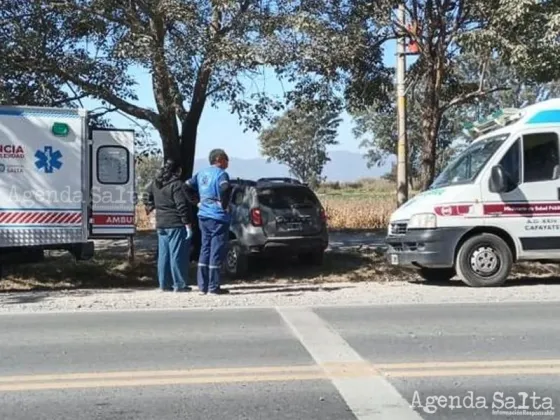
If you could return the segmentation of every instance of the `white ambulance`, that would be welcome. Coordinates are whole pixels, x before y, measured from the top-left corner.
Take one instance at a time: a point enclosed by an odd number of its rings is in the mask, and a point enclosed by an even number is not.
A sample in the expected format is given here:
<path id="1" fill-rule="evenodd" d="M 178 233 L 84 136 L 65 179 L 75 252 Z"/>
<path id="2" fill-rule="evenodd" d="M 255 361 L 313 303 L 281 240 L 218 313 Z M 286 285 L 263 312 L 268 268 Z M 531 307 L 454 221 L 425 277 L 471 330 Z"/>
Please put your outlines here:
<path id="1" fill-rule="evenodd" d="M 41 258 L 45 249 L 69 250 L 77 259 L 89 259 L 94 253 L 93 239 L 126 238 L 135 234 L 134 130 L 91 128 L 88 123 L 88 112 L 83 109 L 60 109 L 56 108 L 0 106 L 0 263 L 35 261 Z"/>
<path id="2" fill-rule="evenodd" d="M 447 281 L 456 275 L 466 284 L 474 287 L 499 286 L 505 283 L 514 263 L 520 261 L 560 261 L 560 155 L 559 151 L 560 121 L 560 99 L 551 99 L 520 109 L 504 110 L 486 121 L 471 124 L 469 131 L 479 135 L 465 151 L 447 165 L 428 190 L 415 196 L 395 211 L 391 216 L 386 240 L 388 261 L 393 265 L 415 267 L 426 281 Z"/>

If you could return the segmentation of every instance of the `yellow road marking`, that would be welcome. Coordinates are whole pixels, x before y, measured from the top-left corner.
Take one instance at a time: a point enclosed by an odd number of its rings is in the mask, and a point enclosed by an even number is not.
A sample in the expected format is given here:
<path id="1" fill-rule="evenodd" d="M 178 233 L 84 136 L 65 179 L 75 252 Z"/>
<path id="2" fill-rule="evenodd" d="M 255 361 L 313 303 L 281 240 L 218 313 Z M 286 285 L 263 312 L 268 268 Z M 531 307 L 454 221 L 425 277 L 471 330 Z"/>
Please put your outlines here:
<path id="1" fill-rule="evenodd" d="M 439 362 L 424 362 L 406 363 L 374 364 L 379 369 L 414 369 L 437 368 L 448 368 L 487 367 L 522 366 L 541 366 L 545 365 L 550 366 L 560 366 L 560 359 L 539 359 L 535 360 L 501 360 L 479 361 L 461 361 Z"/>
<path id="2" fill-rule="evenodd" d="M 285 381 L 294 381 L 328 379 L 325 374 L 319 373 L 304 373 L 288 375 L 281 374 L 257 375 L 245 375 L 222 377 L 218 376 L 196 377 L 177 377 L 147 378 L 111 380 L 56 382 L 11 383 L 0 385 L 0 392 L 15 391 L 47 390 L 60 389 L 88 388 L 111 387 L 129 387 L 150 386 L 173 385 L 195 384 L 228 383 L 237 383 Z"/>
<path id="3" fill-rule="evenodd" d="M 219 368 L 109 372 L 92 372 L 32 375 L 6 376 L 0 377 L 0 392 L 107 387 L 130 387 L 168 385 L 253 382 L 324 380 L 334 377 L 368 377 L 380 375 L 391 377 L 411 377 L 480 376 L 518 375 L 560 375 L 560 360 L 546 360 L 461 361 L 447 362 L 429 362 L 382 364 L 372 364 L 367 362 L 347 363 L 328 363 L 320 365 L 254 367 Z"/>
<path id="4" fill-rule="evenodd" d="M 386 372 L 386 376 L 391 377 L 404 377 L 408 378 L 419 377 L 436 377 L 459 376 L 497 376 L 520 375 L 560 375 L 560 367 L 523 367 L 507 368 L 503 368 L 473 369 L 472 368 L 456 369 L 428 370 L 399 370 Z"/>
<path id="5" fill-rule="evenodd" d="M 132 371 L 108 372 L 94 372 L 51 374 L 28 375 L 12 376 L 0 376 L 0 383 L 19 382 L 54 381 L 75 380 L 133 378 L 162 377 L 199 376 L 219 376 L 224 377 L 236 375 L 280 373 L 285 374 L 302 372 L 303 373 L 323 373 L 323 368 L 337 372 L 352 371 L 363 372 L 367 369 L 371 369 L 373 365 L 366 363 L 331 363 L 333 364 L 315 365 L 287 366 L 257 367 L 221 368 L 212 368 L 172 370 Z"/>
<path id="6" fill-rule="evenodd" d="M 0 384 L 7 382 L 48 381 L 80 380 L 97 379 L 104 379 L 160 377 L 189 376 L 208 376 L 219 375 L 224 376 L 228 375 L 251 374 L 279 373 L 292 372 L 320 372 L 320 366 L 309 365 L 307 366 L 286 366 L 264 367 L 217 368 L 174 370 L 136 371 L 106 372 L 77 373 L 13 376 L 8 376 L 0 377 Z"/>

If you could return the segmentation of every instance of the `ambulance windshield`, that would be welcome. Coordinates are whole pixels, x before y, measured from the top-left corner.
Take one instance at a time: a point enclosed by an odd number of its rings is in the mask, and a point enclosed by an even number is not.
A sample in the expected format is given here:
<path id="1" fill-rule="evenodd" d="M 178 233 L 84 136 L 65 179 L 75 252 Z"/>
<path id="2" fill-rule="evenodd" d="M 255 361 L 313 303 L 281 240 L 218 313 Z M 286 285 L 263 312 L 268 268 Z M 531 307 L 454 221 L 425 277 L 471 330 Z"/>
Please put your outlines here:
<path id="1" fill-rule="evenodd" d="M 447 165 L 447 166 L 435 180 L 429 189 L 472 182 L 489 160 L 508 137 L 510 134 L 501 134 L 473 143 Z"/>

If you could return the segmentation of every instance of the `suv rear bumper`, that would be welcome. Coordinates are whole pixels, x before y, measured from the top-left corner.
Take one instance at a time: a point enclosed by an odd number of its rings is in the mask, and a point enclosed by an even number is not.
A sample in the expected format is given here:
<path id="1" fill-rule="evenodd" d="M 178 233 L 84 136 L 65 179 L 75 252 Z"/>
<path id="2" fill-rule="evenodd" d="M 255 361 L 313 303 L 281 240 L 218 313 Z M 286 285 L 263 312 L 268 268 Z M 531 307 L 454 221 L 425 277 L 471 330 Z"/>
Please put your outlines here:
<path id="1" fill-rule="evenodd" d="M 470 228 L 466 227 L 450 227 L 448 228 L 424 229 L 412 230 L 401 236 L 387 236 L 385 241 L 388 246 L 386 257 L 389 264 L 406 267 L 425 268 L 449 268 L 454 266 L 455 249 L 460 239 Z"/>
<path id="2" fill-rule="evenodd" d="M 269 238 L 265 240 L 264 244 L 258 245 L 248 246 L 247 251 L 249 255 L 262 254 L 299 254 L 319 250 L 324 251 L 329 245 L 328 237 L 316 236 L 312 237 L 283 237 Z"/>

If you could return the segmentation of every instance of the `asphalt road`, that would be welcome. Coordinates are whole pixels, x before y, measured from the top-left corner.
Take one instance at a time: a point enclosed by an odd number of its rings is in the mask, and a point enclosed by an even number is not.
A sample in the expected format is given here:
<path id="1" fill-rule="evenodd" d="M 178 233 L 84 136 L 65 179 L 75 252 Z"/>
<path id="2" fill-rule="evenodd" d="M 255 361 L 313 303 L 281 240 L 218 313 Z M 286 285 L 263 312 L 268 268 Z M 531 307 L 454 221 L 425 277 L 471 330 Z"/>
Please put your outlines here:
<path id="1" fill-rule="evenodd" d="M 560 418 L 560 307 L 556 304 L 533 303 L 527 304 L 498 304 L 331 308 L 234 309 L 103 313 L 0 315 L 0 420 L 79 420 L 86 419 L 177 420 L 297 419 L 301 420 L 392 419 L 487 419 Z M 536 399 L 521 399 L 524 391 Z M 535 415 L 550 408 L 547 415 Z"/>

